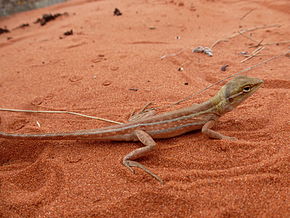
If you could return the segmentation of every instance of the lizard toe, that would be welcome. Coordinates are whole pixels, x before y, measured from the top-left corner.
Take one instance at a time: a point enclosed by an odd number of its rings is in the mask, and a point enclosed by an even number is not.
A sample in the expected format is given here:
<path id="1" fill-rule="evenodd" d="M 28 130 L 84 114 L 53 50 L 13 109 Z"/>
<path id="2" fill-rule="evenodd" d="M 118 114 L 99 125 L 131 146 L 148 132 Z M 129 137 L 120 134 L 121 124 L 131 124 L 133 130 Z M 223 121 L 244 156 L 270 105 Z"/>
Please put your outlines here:
<path id="1" fill-rule="evenodd" d="M 135 161 L 129 160 L 123 160 L 123 164 L 129 169 L 130 169 L 130 171 L 134 173 L 134 169 L 133 171 L 132 167 L 136 167 L 141 169 L 143 170 L 157 180 L 162 184 L 164 184 L 163 180 L 157 175 L 143 165 Z"/>

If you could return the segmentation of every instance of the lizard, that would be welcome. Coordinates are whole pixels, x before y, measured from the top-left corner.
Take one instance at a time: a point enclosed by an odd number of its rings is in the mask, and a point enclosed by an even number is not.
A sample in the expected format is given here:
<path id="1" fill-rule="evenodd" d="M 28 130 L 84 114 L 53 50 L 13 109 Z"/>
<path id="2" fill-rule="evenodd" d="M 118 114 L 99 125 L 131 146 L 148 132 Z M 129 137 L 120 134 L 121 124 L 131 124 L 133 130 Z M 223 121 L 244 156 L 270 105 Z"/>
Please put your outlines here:
<path id="1" fill-rule="evenodd" d="M 163 184 L 163 180 L 156 174 L 135 160 L 151 152 L 156 147 L 156 143 L 154 139 L 169 138 L 181 135 L 195 130 L 199 130 L 210 138 L 234 140 L 235 138 L 224 135 L 211 129 L 219 118 L 226 113 L 231 111 L 258 90 L 264 81 L 260 79 L 240 75 L 227 82 L 217 93 L 217 94 L 201 104 L 194 104 L 177 110 L 156 114 L 157 113 L 141 112 L 131 118 L 128 123 L 114 125 L 98 129 L 84 130 L 73 132 L 54 133 L 32 134 L 23 134 L 0 132 L 0 138 L 26 140 L 26 139 L 51 140 L 67 140 L 90 139 L 98 141 L 140 141 L 144 146 L 136 149 L 124 156 L 122 160 L 123 165 L 129 169 L 134 173 L 133 167 L 140 168 Z"/>

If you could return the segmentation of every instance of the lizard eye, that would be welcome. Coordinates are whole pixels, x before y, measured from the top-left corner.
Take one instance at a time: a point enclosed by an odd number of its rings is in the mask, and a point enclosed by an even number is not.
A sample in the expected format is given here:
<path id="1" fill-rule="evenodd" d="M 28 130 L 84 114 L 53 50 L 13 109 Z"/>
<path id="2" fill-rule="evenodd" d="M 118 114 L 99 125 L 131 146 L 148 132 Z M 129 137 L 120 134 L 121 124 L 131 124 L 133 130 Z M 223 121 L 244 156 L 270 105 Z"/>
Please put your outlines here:
<path id="1" fill-rule="evenodd" d="M 246 86 L 243 88 L 243 92 L 246 93 L 250 91 L 251 89 L 251 87 L 250 86 Z"/>

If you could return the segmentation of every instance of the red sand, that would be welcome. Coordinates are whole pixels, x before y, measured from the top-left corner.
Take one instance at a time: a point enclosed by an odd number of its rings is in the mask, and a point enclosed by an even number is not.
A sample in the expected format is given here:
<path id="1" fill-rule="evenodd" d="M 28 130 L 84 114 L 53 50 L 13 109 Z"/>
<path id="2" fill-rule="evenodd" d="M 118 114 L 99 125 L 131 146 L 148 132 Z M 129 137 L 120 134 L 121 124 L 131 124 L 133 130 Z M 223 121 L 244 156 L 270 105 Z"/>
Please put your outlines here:
<path id="1" fill-rule="evenodd" d="M 262 40 L 262 44 L 289 41 L 290 31 L 290 4 L 288 0 L 242 1 L 176 1 L 106 1 L 76 0 L 46 8 L 27 12 L 0 19 L 0 28 L 6 26 L 11 32 L 0 35 L 1 97 L 1 107 L 40 110 L 47 109 L 76 111 L 120 121 L 125 121 L 133 109 L 140 108 L 148 102 L 155 102 L 155 106 L 177 101 L 233 73 L 289 50 L 289 42 L 265 46 L 260 55 L 242 63 L 243 57 L 239 53 L 245 51 L 251 52 L 256 48 L 248 48 Z M 119 163 L 125 154 L 138 147 L 141 143 L 101 143 L 78 141 L 36 141 L 0 140 L 0 217 L 129 217 L 170 217 L 289 217 L 289 90 L 290 86 L 289 57 L 283 56 L 245 73 L 265 80 L 264 86 L 240 107 L 222 118 L 215 129 L 224 134 L 237 137 L 237 141 L 210 140 L 198 132 L 171 139 L 158 141 L 158 150 L 139 161 L 162 177 L 166 182 L 162 185 L 140 170 L 134 175 Z M 56 132 L 96 128 L 110 124 L 74 116 L 1 112 L 1 131 L 21 133 Z M 248 32 L 216 45 L 213 57 L 191 52 L 192 47 L 212 45 L 215 41 L 229 37 L 238 30 L 273 24 L 278 24 L 282 26 Z M 68 12 L 69 16 L 61 16 L 43 26 L 32 22 L 45 13 L 61 13 Z M 204 101 L 219 89 L 219 85 L 192 100 L 196 102 Z M 184 49 L 178 56 L 159 59 L 163 55 L 177 52 Z M 115 6 L 121 10 L 123 16 L 112 16 Z M 29 27 L 11 30 L 24 23 L 30 23 Z M 63 36 L 63 32 L 73 29 L 74 35 Z M 219 69 L 225 64 L 230 65 L 225 73 Z M 176 70 L 183 64 L 184 71 Z M 246 37 L 251 37 L 255 42 Z"/>

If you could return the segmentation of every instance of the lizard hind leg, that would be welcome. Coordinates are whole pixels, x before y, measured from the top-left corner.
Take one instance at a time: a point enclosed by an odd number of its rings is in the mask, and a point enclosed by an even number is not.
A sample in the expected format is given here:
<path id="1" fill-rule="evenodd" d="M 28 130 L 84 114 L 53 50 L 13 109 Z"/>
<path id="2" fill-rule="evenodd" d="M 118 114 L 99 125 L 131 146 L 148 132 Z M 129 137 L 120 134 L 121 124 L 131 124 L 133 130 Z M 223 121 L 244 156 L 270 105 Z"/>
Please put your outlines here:
<path id="1" fill-rule="evenodd" d="M 127 167 L 130 171 L 134 173 L 134 169 L 133 171 L 132 167 L 137 167 L 143 170 L 157 180 L 162 184 L 163 184 L 163 180 L 157 175 L 150 170 L 145 167 L 145 166 L 134 160 L 144 155 L 153 150 L 156 145 L 156 143 L 153 139 L 149 134 L 142 130 L 135 130 L 134 133 L 137 137 L 145 146 L 134 150 L 128 154 L 123 158 L 123 165 Z"/>

